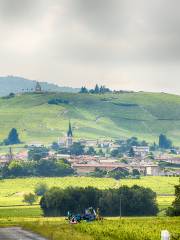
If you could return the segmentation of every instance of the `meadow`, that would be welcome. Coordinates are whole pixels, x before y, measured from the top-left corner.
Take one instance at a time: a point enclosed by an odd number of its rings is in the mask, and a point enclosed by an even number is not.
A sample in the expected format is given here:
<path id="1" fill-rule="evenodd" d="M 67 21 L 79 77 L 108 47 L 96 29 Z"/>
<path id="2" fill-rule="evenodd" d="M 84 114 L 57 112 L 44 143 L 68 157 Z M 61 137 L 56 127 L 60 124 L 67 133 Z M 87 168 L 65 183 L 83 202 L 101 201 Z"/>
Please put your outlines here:
<path id="1" fill-rule="evenodd" d="M 97 221 L 89 223 L 84 222 L 76 225 L 71 225 L 66 221 L 62 218 L 8 218 L 0 219 L 0 226 L 21 226 L 26 229 L 36 232 L 40 234 L 48 239 L 55 240 L 85 240 L 83 239 L 90 240 L 156 240 L 160 239 L 160 234 L 161 230 L 167 229 L 171 234 L 171 240 L 180 240 L 180 217 L 169 218 L 169 217 L 144 217 L 142 218 L 107 218 L 101 221 Z"/>
<path id="2" fill-rule="evenodd" d="M 23 196 L 25 193 L 34 192 L 34 189 L 37 183 L 41 182 L 47 184 L 49 188 L 55 186 L 63 188 L 66 188 L 70 186 L 78 186 L 84 187 L 91 186 L 96 187 L 101 189 L 112 188 L 116 188 L 122 185 L 126 185 L 131 186 L 135 184 L 146 187 L 149 187 L 158 194 L 157 200 L 161 213 L 171 204 L 174 199 L 174 185 L 178 184 L 180 178 L 176 177 L 147 177 L 141 177 L 141 179 L 124 179 L 119 181 L 109 178 L 98 178 L 82 177 L 44 178 L 40 178 L 36 177 L 32 178 L 24 178 L 10 179 L 0 180 L 0 218 L 11 216 L 24 217 L 38 217 L 42 215 L 42 212 L 39 205 L 29 206 L 23 202 Z"/>
<path id="3" fill-rule="evenodd" d="M 6 99 L 0 98 L 0 141 L 7 137 L 9 130 L 14 127 L 18 130 L 21 140 L 25 143 L 37 142 L 44 143 L 51 143 L 59 137 L 63 137 L 66 133 L 69 119 L 71 119 L 75 138 L 98 139 L 121 139 L 134 136 L 149 142 L 157 141 L 159 133 L 164 133 L 173 140 L 174 144 L 180 144 L 180 97 L 175 95 L 159 93 L 149 93 L 140 92 L 136 93 L 106 94 L 101 95 L 66 93 L 22 94 L 10 99 Z M 67 100 L 68 104 L 62 103 L 58 105 L 48 104 L 49 99 L 56 99 Z"/>
<path id="4" fill-rule="evenodd" d="M 164 195 L 174 195 L 174 185 L 178 184 L 180 178 L 176 177 L 162 177 L 156 176 L 158 177 L 145 176 L 147 177 L 141 177 L 141 179 L 123 179 L 119 181 L 111 178 L 102 178 L 80 177 L 48 177 L 42 178 L 38 177 L 26 178 L 22 178 L 10 179 L 0 180 L 0 206 L 4 206 L 19 205 L 23 204 L 22 200 L 25 193 L 33 192 L 36 185 L 39 182 L 47 184 L 49 188 L 55 186 L 63 188 L 66 188 L 70 186 L 78 186 L 85 187 L 89 186 L 96 187 L 100 189 L 110 188 L 114 188 L 123 185 L 131 186 L 136 184 L 145 187 L 149 187 L 159 195 L 163 196 Z"/>

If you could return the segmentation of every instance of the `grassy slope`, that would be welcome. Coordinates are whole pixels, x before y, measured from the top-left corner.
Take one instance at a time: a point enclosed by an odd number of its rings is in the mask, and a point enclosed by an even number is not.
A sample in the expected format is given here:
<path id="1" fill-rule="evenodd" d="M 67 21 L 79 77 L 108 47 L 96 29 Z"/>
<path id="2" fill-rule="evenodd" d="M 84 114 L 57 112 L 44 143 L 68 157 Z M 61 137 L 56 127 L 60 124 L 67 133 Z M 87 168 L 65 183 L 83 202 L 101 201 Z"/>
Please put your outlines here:
<path id="1" fill-rule="evenodd" d="M 0 139 L 4 139 L 12 127 L 16 127 L 20 134 L 22 141 L 27 142 L 43 142 L 48 143 L 56 140 L 58 136 L 64 136 L 66 132 L 69 118 L 73 125 L 75 138 L 121 138 L 134 136 L 151 141 L 157 140 L 159 133 L 166 133 L 176 143 L 180 143 L 180 96 L 156 93 L 131 93 L 117 94 L 95 95 L 91 95 L 64 93 L 49 93 L 47 94 L 24 94 L 11 99 L 0 99 Z M 52 105 L 47 104 L 48 100 L 54 98 L 59 98 L 69 100 L 70 104 Z"/>

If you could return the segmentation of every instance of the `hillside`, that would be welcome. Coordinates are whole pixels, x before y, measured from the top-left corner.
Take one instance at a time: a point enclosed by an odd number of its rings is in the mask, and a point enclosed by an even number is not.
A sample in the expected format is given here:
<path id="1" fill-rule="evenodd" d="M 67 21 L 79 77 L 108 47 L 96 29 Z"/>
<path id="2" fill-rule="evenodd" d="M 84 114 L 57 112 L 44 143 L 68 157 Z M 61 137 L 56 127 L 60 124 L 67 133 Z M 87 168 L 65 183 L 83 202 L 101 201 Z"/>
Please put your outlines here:
<path id="1" fill-rule="evenodd" d="M 5 96 L 12 92 L 15 93 L 31 91 L 35 87 L 36 83 L 37 82 L 33 80 L 29 80 L 21 77 L 10 76 L 6 76 L 8 77 L 0 77 L 0 96 Z M 41 82 L 42 89 L 45 91 L 60 92 L 77 92 L 80 90 L 68 87 L 61 87 L 57 85 L 44 82 Z"/>
<path id="2" fill-rule="evenodd" d="M 77 94 L 71 93 L 44 93 L 40 94 L 30 93 L 22 94 L 10 99 L 0 98 L 0 142 L 5 138 L 12 127 L 16 127 L 20 135 L 21 140 L 27 143 L 34 142 L 39 142 L 50 143 L 56 140 L 60 136 L 65 136 L 69 120 L 70 118 L 73 126 L 74 136 L 77 138 L 123 138 L 132 136 L 136 136 L 151 142 L 156 141 L 159 134 L 164 133 L 176 143 L 180 143 L 180 96 L 160 93 L 146 93 L 140 92 L 136 93 L 106 94 L 102 95 Z M 54 104 L 48 104 L 48 100 L 58 99 L 58 105 Z"/>

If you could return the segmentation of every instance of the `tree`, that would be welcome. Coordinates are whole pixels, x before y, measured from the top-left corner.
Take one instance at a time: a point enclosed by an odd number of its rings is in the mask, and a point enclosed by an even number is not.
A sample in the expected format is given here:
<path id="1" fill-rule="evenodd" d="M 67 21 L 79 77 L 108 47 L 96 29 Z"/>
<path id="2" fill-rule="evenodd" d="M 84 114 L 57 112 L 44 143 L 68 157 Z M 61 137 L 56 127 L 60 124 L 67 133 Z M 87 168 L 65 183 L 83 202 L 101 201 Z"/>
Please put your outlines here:
<path id="1" fill-rule="evenodd" d="M 106 176 L 107 175 L 107 171 L 97 168 L 95 168 L 95 171 L 91 173 L 89 173 L 89 176 L 94 177 L 101 178 Z"/>
<path id="2" fill-rule="evenodd" d="M 57 142 L 53 142 L 51 146 L 52 149 L 56 151 L 58 151 L 60 147 L 58 143 Z"/>
<path id="3" fill-rule="evenodd" d="M 12 128 L 10 132 L 9 133 L 8 138 L 4 140 L 4 144 L 7 145 L 12 145 L 21 143 L 19 139 L 19 138 L 16 128 Z"/>
<path id="4" fill-rule="evenodd" d="M 134 157 L 135 155 L 133 148 L 134 147 L 131 147 L 128 155 L 130 156 L 128 157 Z"/>
<path id="5" fill-rule="evenodd" d="M 90 146 L 87 151 L 86 154 L 89 155 L 93 156 L 97 154 L 96 153 L 95 149 L 91 146 Z"/>
<path id="6" fill-rule="evenodd" d="M 168 149 L 172 147 L 172 143 L 171 140 L 166 137 L 166 135 L 162 134 L 160 134 L 159 139 L 159 147 L 164 149 Z"/>
<path id="7" fill-rule="evenodd" d="M 129 171 L 127 169 L 121 168 L 117 168 L 113 170 L 108 173 L 108 176 L 112 178 L 115 178 L 117 180 L 127 178 L 125 177 L 129 176 Z"/>
<path id="8" fill-rule="evenodd" d="M 74 172 L 70 165 L 70 164 L 64 162 L 66 161 L 62 160 L 58 160 L 52 159 L 44 160 L 46 159 L 42 159 L 38 162 L 37 169 L 37 174 L 40 176 L 63 176 L 72 175 Z"/>
<path id="9" fill-rule="evenodd" d="M 179 185 L 176 185 L 175 188 L 175 198 L 174 202 L 173 202 L 171 207 L 168 208 L 166 213 L 168 214 L 166 215 L 173 216 L 180 216 L 180 187 L 180 183 L 179 184 Z M 180 179 L 179 178 L 179 182 L 180 182 Z"/>
<path id="10" fill-rule="evenodd" d="M 35 194 L 31 193 L 27 194 L 24 195 L 24 200 L 23 201 L 28 204 L 31 205 L 37 201 L 37 196 Z"/>
<path id="11" fill-rule="evenodd" d="M 100 90 L 98 84 L 96 84 L 94 89 L 94 93 L 97 94 L 101 91 Z"/>
<path id="12" fill-rule="evenodd" d="M 48 187 L 46 183 L 39 183 L 35 186 L 35 190 L 34 191 L 37 196 L 42 196 L 48 191 Z"/>
<path id="13" fill-rule="evenodd" d="M 140 174 L 139 170 L 137 169 L 133 169 L 132 171 L 132 175 L 135 176 L 139 176 Z"/>
<path id="14" fill-rule="evenodd" d="M 88 89 L 85 87 L 81 87 L 81 89 L 79 93 L 88 93 Z"/>
<path id="15" fill-rule="evenodd" d="M 95 209 L 99 208 L 102 215 L 105 216 L 115 216 L 119 215 L 119 201 L 121 196 L 122 202 L 122 216 L 145 216 L 156 215 L 158 210 L 156 199 L 156 194 L 150 189 L 141 187 L 136 185 L 132 187 L 123 186 L 119 188 L 101 190 L 96 188 L 90 187 L 83 188 L 79 187 L 74 188 L 70 187 L 65 189 L 55 187 L 50 189 L 41 199 L 40 204 L 45 216 L 64 216 L 69 211 L 75 214 L 84 212 L 84 210 L 90 206 Z"/>
<path id="16" fill-rule="evenodd" d="M 83 155 L 84 153 L 84 145 L 83 145 L 79 142 L 74 142 L 70 148 L 70 154 L 73 155 Z"/>
<path id="17" fill-rule="evenodd" d="M 46 158 L 48 156 L 49 152 L 49 150 L 45 147 L 35 147 L 31 148 L 28 152 L 28 159 L 31 160 L 38 161 L 43 158 Z"/>
<path id="18" fill-rule="evenodd" d="M 111 154 L 112 157 L 118 157 L 118 158 L 123 156 L 119 148 L 117 149 L 113 149 L 110 154 Z"/>

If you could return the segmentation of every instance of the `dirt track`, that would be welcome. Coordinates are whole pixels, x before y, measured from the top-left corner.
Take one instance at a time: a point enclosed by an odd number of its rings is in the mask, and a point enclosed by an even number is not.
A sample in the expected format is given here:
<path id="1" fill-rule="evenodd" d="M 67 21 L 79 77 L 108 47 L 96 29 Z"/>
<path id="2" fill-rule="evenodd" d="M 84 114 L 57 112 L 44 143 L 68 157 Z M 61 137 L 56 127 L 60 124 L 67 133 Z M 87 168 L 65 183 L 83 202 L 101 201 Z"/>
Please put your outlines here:
<path id="1" fill-rule="evenodd" d="M 0 228 L 0 240 L 48 240 L 40 236 L 30 232 L 24 230 L 18 227 L 10 227 L 6 228 Z"/>

